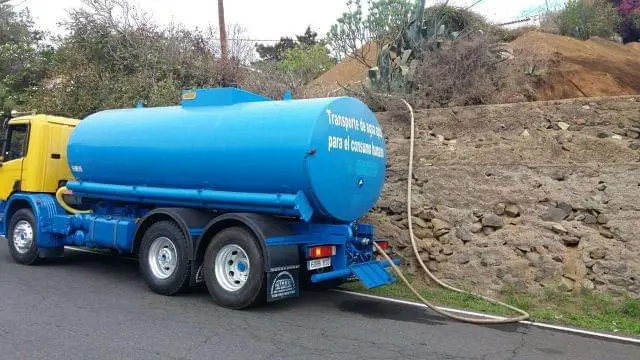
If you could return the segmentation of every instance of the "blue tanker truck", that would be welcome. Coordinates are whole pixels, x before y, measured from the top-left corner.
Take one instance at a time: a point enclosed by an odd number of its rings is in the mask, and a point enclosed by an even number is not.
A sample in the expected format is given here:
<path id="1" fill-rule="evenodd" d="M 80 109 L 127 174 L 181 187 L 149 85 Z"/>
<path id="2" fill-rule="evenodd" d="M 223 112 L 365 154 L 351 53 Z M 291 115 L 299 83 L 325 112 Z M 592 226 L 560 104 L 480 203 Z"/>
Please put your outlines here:
<path id="1" fill-rule="evenodd" d="M 389 244 L 376 239 L 373 226 L 357 222 L 374 206 L 383 188 L 385 169 L 385 145 L 382 131 L 373 113 L 359 100 L 347 97 L 275 101 L 237 88 L 216 88 L 183 92 L 181 106 L 108 110 L 90 115 L 82 121 L 45 115 L 22 116 L 7 121 L 0 171 L 0 234 L 6 237 L 13 260 L 30 266 L 43 258 L 62 256 L 65 245 L 109 250 L 138 256 L 142 276 L 153 291 L 167 296 L 203 282 L 217 305 L 237 309 L 297 296 L 302 285 L 332 285 L 355 277 L 371 288 L 395 282 L 372 244 L 378 242 L 386 250 Z"/>

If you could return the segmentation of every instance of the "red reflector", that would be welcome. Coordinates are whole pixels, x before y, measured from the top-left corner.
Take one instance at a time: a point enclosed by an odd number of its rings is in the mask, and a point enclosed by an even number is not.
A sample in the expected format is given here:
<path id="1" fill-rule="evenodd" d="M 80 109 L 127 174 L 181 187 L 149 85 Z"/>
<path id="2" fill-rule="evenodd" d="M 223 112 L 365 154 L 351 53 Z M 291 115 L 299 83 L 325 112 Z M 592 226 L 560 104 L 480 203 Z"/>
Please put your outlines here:
<path id="1" fill-rule="evenodd" d="M 324 245 L 322 246 L 316 246 L 309 248 L 309 254 L 308 254 L 310 258 L 322 258 L 326 257 L 333 256 L 336 254 L 336 247 L 334 246 L 328 245 Z"/>
<path id="2" fill-rule="evenodd" d="M 376 243 L 380 248 L 386 252 L 386 251 L 390 249 L 390 245 L 389 242 L 385 241 L 376 241 Z"/>

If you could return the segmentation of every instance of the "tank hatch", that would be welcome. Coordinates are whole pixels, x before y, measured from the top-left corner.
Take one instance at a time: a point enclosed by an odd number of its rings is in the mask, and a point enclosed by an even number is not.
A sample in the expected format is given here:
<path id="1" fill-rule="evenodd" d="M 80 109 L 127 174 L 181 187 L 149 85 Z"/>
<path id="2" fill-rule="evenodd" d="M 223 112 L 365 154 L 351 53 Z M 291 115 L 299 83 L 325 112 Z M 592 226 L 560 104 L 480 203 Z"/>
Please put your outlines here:
<path id="1" fill-rule="evenodd" d="M 272 100 L 268 98 L 245 90 L 234 88 L 226 87 L 224 88 L 199 89 L 193 90 L 183 90 L 181 98 L 181 105 L 184 107 L 219 106 L 226 106 L 241 103 L 268 101 Z"/>

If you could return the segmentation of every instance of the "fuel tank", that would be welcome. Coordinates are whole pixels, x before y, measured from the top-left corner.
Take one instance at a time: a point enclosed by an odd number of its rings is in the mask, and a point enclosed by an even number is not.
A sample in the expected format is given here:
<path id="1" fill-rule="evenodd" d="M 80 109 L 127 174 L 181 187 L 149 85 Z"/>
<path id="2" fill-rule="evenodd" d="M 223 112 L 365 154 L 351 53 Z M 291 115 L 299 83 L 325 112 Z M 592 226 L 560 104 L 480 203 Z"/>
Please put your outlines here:
<path id="1" fill-rule="evenodd" d="M 246 91 L 234 88 L 218 88 L 184 92 L 181 106 L 111 110 L 95 113 L 82 120 L 73 131 L 68 144 L 68 162 L 76 180 L 67 186 L 80 196 L 180 206 L 203 207 L 228 211 L 250 211 L 299 216 L 308 220 L 327 222 L 351 222 L 363 216 L 374 206 L 382 190 L 385 172 L 385 144 L 381 129 L 372 111 L 359 100 L 348 97 L 274 101 Z"/>

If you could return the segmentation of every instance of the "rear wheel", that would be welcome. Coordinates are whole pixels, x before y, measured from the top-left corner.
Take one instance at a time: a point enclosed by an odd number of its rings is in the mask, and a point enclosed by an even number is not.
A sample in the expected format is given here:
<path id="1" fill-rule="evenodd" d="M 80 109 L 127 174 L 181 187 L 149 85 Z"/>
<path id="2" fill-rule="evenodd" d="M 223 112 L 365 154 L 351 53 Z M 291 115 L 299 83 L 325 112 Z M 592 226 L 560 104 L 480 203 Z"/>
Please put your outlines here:
<path id="1" fill-rule="evenodd" d="M 223 230 L 214 237 L 206 250 L 203 271 L 208 291 L 216 303 L 224 307 L 235 309 L 242 309 L 258 305 L 264 302 L 266 291 L 266 281 L 263 256 L 257 240 L 252 233 L 242 227 L 234 227 Z"/>
<path id="2" fill-rule="evenodd" d="M 29 209 L 20 209 L 12 216 L 10 221 L 7 235 L 9 250 L 14 261 L 21 264 L 30 265 L 35 264 L 38 259 L 37 234 L 36 229 L 36 221 L 32 211 Z"/>
<path id="3" fill-rule="evenodd" d="M 152 225 L 145 231 L 140 248 L 139 258 L 140 266 L 140 270 L 147 284 L 154 292 L 164 295 L 172 295 L 188 287 L 191 265 L 187 255 L 186 237 L 180 228 L 172 222 L 168 221 L 161 221 Z"/>

